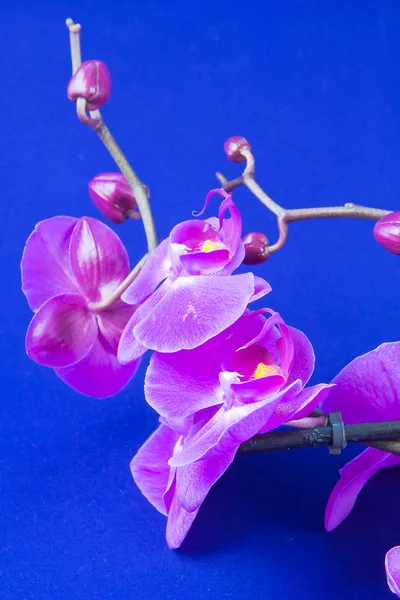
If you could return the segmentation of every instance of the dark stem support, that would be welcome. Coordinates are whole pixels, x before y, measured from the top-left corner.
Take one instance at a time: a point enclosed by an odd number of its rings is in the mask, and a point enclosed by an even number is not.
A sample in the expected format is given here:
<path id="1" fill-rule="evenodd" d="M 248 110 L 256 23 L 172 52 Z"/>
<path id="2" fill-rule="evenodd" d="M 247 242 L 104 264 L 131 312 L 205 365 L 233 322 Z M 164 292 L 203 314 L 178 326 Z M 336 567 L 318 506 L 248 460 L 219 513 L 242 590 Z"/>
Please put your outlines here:
<path id="1" fill-rule="evenodd" d="M 324 427 L 305 429 L 274 431 L 265 434 L 257 435 L 239 447 L 238 453 L 246 454 L 305 448 L 310 448 L 323 446 L 332 447 L 333 443 L 333 429 L 332 424 Z M 347 444 L 359 443 L 400 455 L 400 433 L 400 420 L 369 423 L 353 424 L 344 425 Z"/>

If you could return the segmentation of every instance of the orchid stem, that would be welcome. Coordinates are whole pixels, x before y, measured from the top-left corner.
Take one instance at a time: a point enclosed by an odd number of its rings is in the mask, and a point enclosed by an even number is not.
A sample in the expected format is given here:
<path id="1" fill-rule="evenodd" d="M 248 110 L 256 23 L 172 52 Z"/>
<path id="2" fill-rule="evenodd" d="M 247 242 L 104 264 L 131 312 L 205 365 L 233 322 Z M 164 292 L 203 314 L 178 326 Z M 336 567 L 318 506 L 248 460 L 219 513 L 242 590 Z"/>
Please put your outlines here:
<path id="1" fill-rule="evenodd" d="M 288 230 L 288 224 L 293 222 L 298 221 L 320 218 L 356 218 L 363 219 L 378 220 L 392 211 L 361 206 L 353 203 L 347 203 L 343 206 L 295 209 L 285 209 L 269 197 L 257 182 L 254 177 L 255 169 L 255 162 L 254 157 L 250 150 L 246 148 L 241 151 L 242 156 L 246 161 L 246 165 L 243 173 L 241 176 L 229 181 L 223 174 L 217 172 L 216 176 L 225 191 L 230 192 L 237 187 L 244 185 L 276 216 L 279 230 L 279 237 L 277 242 L 268 248 L 270 254 L 282 248 L 286 241 Z"/>
<path id="2" fill-rule="evenodd" d="M 331 446 L 333 442 L 333 428 L 330 424 L 323 427 L 297 429 L 285 431 L 273 431 L 265 434 L 257 435 L 248 441 L 241 444 L 237 453 L 244 454 L 266 452 L 325 446 Z M 400 455 L 400 441 L 400 420 L 395 421 L 389 421 L 353 424 L 344 425 L 347 444 L 359 443 Z"/>
<path id="3" fill-rule="evenodd" d="M 122 151 L 111 134 L 105 123 L 99 110 L 91 112 L 89 117 L 86 112 L 86 102 L 83 98 L 79 98 L 77 102 L 77 113 L 80 120 L 85 124 L 91 127 L 97 134 L 126 179 L 134 197 L 141 215 L 146 236 L 148 252 L 150 252 L 156 248 L 158 244 L 154 222 L 150 206 L 146 192 L 142 183 L 130 165 Z M 81 63 L 80 40 L 80 25 L 74 24 L 73 19 L 67 19 L 66 23 L 70 33 L 71 56 L 73 72 L 74 73 Z"/>
<path id="4" fill-rule="evenodd" d="M 88 303 L 89 310 L 94 311 L 102 311 L 108 308 L 118 301 L 129 286 L 136 278 L 139 274 L 142 268 L 148 257 L 148 253 L 142 257 L 142 258 L 121 284 L 106 299 L 98 302 Z"/>

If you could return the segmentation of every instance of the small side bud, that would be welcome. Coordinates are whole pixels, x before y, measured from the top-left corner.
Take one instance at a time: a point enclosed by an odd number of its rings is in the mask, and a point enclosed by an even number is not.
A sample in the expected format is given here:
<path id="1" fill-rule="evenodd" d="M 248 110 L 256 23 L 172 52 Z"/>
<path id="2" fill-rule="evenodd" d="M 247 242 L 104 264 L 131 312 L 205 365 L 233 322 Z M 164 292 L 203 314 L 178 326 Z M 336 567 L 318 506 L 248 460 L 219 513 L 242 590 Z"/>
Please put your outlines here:
<path id="1" fill-rule="evenodd" d="M 269 257 L 269 249 L 268 251 L 269 242 L 268 238 L 262 233 L 256 232 L 252 232 L 244 236 L 242 240 L 245 248 L 245 256 L 243 262 L 244 264 L 253 265 L 261 263 L 266 261 Z"/>
<path id="2" fill-rule="evenodd" d="M 110 73 L 107 67 L 102 61 L 96 60 L 89 60 L 82 63 L 70 80 L 67 89 L 67 95 L 70 100 L 75 101 L 79 98 L 85 98 L 87 102 L 86 108 L 90 111 L 94 111 L 100 108 L 109 100 L 111 88 L 111 78 Z"/>
<path id="3" fill-rule="evenodd" d="M 394 254 L 400 255 L 400 212 L 392 212 L 381 218 L 375 225 L 373 232 L 376 241 L 385 248 Z"/>
<path id="4" fill-rule="evenodd" d="M 137 203 L 127 182 L 126 179 L 122 173 L 101 173 L 93 178 L 88 184 L 89 190 L 89 194 L 94 203 L 103 215 L 113 222 L 119 224 L 125 222 L 129 217 L 139 219 L 140 215 L 137 209 Z M 143 186 L 148 197 L 150 195 L 147 186 Z"/>
<path id="5" fill-rule="evenodd" d="M 240 136 L 231 136 L 224 144 L 224 149 L 227 156 L 230 161 L 239 163 L 245 160 L 245 157 L 240 152 L 245 149 L 251 150 L 251 146 L 246 139 Z"/>

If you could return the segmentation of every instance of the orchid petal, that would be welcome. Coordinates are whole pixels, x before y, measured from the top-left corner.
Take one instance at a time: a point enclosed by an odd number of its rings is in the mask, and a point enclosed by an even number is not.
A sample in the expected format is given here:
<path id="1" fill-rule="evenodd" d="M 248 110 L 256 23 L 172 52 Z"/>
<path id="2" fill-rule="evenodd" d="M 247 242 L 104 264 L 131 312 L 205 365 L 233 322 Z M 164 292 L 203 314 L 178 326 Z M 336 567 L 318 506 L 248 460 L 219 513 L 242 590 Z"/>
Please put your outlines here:
<path id="1" fill-rule="evenodd" d="M 184 349 L 192 349 L 212 338 L 231 325 L 244 313 L 249 299 L 254 291 L 254 276 L 250 273 L 228 277 L 210 276 L 192 276 L 179 278 L 171 286 L 168 292 L 149 314 L 134 327 L 133 333 L 137 340 L 146 347 L 161 352 L 174 352 Z"/>
<path id="2" fill-rule="evenodd" d="M 61 216 L 45 220 L 38 223 L 26 243 L 21 263 L 22 283 L 22 289 L 32 310 L 36 311 L 48 300 L 52 297 L 64 293 L 76 293 L 77 289 L 73 280 L 69 260 L 68 248 L 73 229 L 78 220 L 74 217 Z"/>
<path id="3" fill-rule="evenodd" d="M 387 582 L 390 589 L 393 593 L 397 594 L 398 597 L 400 597 L 400 546 L 397 546 L 388 551 L 385 558 L 385 567 L 387 578 Z"/>
<path id="4" fill-rule="evenodd" d="M 134 313 L 136 307 L 126 304 L 120 300 L 113 305 L 106 309 L 98 312 L 96 315 L 98 326 L 101 333 L 114 352 L 116 354 L 122 333 L 128 322 Z"/>
<path id="5" fill-rule="evenodd" d="M 166 538 L 169 549 L 176 549 L 181 545 L 189 530 L 197 514 L 197 510 L 189 513 L 182 507 L 176 494 L 174 494 L 169 511 L 166 532 Z"/>
<path id="6" fill-rule="evenodd" d="M 121 364 L 127 364 L 140 357 L 146 352 L 148 348 L 139 342 L 134 335 L 133 332 L 134 327 L 153 310 L 167 292 L 169 288 L 170 284 L 167 279 L 148 299 L 143 302 L 135 312 L 126 325 L 121 335 L 117 351 L 118 359 Z"/>
<path id="7" fill-rule="evenodd" d="M 341 410 L 344 421 L 349 423 L 370 422 L 381 420 L 395 420 L 400 418 L 400 342 L 382 344 L 374 350 L 355 359 L 342 370 L 332 381 L 337 385 L 329 393 L 322 406 L 323 410 L 328 413 L 333 410 Z"/>
<path id="8" fill-rule="evenodd" d="M 70 257 L 71 267 L 75 280 L 81 291 L 89 301 L 96 302 L 106 298 L 125 279 L 129 272 L 129 261 L 127 253 L 120 239 L 111 229 L 101 222 L 89 217 L 84 217 L 78 221 L 71 236 L 70 247 Z"/>
<path id="9" fill-rule="evenodd" d="M 171 265 L 168 254 L 169 237 L 160 243 L 152 252 L 140 271 L 138 275 L 122 296 L 122 300 L 128 304 L 138 304 L 142 302 L 152 294 L 160 283 L 168 276 Z"/>
<path id="10" fill-rule="evenodd" d="M 206 423 L 197 432 L 193 437 L 188 437 L 181 451 L 172 457 L 169 462 L 170 466 L 179 467 L 190 464 L 199 459 L 210 458 L 218 452 L 218 447 L 222 440 L 223 436 L 228 436 L 236 442 L 236 448 L 243 442 L 253 437 L 268 420 L 271 416 L 279 403 L 284 393 L 288 393 L 289 389 L 265 399 L 251 404 L 229 407 L 224 406 Z M 296 394 L 301 388 L 300 382 L 295 382 L 290 389 L 291 393 Z"/>
<path id="11" fill-rule="evenodd" d="M 191 275 L 200 275 L 215 274 L 220 272 L 230 260 L 230 255 L 228 249 L 222 248 L 206 252 L 195 252 L 188 254 L 182 254 L 180 257 L 180 261 L 185 272 Z"/>
<path id="12" fill-rule="evenodd" d="M 160 425 L 158 428 L 141 447 L 130 463 L 130 468 L 134 481 L 142 493 L 151 504 L 160 512 L 165 515 L 167 514 L 163 498 L 165 492 L 168 486 L 170 473 L 170 469 L 168 461 L 172 454 L 179 437 L 171 428 L 165 425 Z"/>
<path id="13" fill-rule="evenodd" d="M 272 289 L 269 283 L 267 282 L 263 279 L 257 276 L 254 276 L 255 289 L 253 294 L 249 301 L 249 302 L 253 302 L 263 297 L 269 293 L 270 293 Z"/>
<path id="14" fill-rule="evenodd" d="M 97 327 L 94 319 L 87 309 L 84 298 L 77 294 L 64 294 L 48 299 L 34 316 L 28 328 L 26 339 L 26 349 L 29 357 L 42 365 L 52 367 L 62 367 L 76 363 L 86 356 L 94 344 L 97 334 Z"/>
<path id="15" fill-rule="evenodd" d="M 301 379 L 304 386 L 307 384 L 314 370 L 315 358 L 313 347 L 305 334 L 299 330 L 292 327 L 288 327 L 290 332 L 294 347 L 294 353 L 290 372 L 287 383 L 289 384 L 297 379 Z"/>
<path id="16" fill-rule="evenodd" d="M 224 439 L 224 443 L 218 445 L 218 450 L 212 458 L 207 459 L 203 459 L 179 468 L 176 472 L 176 494 L 182 507 L 187 511 L 191 513 L 199 508 L 212 486 L 223 474 L 233 461 L 235 457 L 237 449 L 237 444 L 231 439 Z"/>
<path id="17" fill-rule="evenodd" d="M 122 390 L 129 382 L 135 373 L 140 363 L 140 360 L 130 362 L 129 365 L 121 365 L 118 360 L 115 354 L 101 335 L 95 342 L 91 350 L 85 358 L 78 363 L 64 368 L 56 369 L 56 374 L 66 383 L 81 394 L 101 399 L 113 396 Z"/>
<path id="18" fill-rule="evenodd" d="M 368 448 L 345 466 L 340 472 L 341 478 L 335 486 L 332 491 L 327 504 L 325 515 L 325 527 L 329 532 L 339 525 L 350 513 L 360 492 L 369 479 L 380 469 L 389 467 L 400 463 L 400 456 L 385 452 L 372 448 Z"/>

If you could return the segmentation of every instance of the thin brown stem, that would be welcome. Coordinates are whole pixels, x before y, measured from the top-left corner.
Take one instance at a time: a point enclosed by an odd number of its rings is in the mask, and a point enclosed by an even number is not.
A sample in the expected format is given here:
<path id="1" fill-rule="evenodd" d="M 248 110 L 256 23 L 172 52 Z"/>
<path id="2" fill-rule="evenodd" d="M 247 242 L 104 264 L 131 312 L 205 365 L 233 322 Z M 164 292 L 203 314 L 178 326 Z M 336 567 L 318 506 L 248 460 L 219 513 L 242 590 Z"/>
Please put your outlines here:
<path id="1" fill-rule="evenodd" d="M 139 274 L 142 268 L 148 257 L 148 254 L 145 254 L 126 278 L 110 296 L 108 296 L 105 300 L 93 303 L 89 303 L 88 306 L 89 310 L 94 311 L 102 311 L 108 308 L 120 299 L 123 293 L 136 278 Z"/>
<path id="2" fill-rule="evenodd" d="M 125 177 L 137 203 L 142 219 L 147 241 L 148 251 L 150 252 L 156 248 L 158 244 L 154 222 L 147 194 L 142 183 L 127 160 L 121 149 L 118 145 L 105 124 L 99 110 L 91 112 L 89 117 L 86 111 L 86 101 L 82 98 L 77 99 L 77 113 L 80 120 L 85 124 L 89 126 L 96 132 Z M 80 41 L 80 25 L 76 25 L 71 19 L 67 19 L 66 23 L 70 33 L 71 55 L 73 74 L 81 64 Z"/>
<path id="3" fill-rule="evenodd" d="M 216 176 L 225 192 L 230 192 L 237 187 L 244 185 L 276 216 L 279 232 L 279 237 L 277 242 L 268 248 L 269 253 L 272 254 L 282 248 L 286 241 L 288 232 L 288 226 L 291 222 L 321 218 L 354 218 L 374 220 L 378 220 L 393 211 L 367 207 L 352 203 L 347 203 L 343 206 L 294 209 L 286 209 L 277 203 L 268 196 L 254 178 L 255 168 L 255 162 L 254 157 L 250 150 L 246 148 L 240 151 L 246 161 L 246 165 L 242 175 L 230 181 L 221 173 L 217 172 Z"/>

